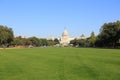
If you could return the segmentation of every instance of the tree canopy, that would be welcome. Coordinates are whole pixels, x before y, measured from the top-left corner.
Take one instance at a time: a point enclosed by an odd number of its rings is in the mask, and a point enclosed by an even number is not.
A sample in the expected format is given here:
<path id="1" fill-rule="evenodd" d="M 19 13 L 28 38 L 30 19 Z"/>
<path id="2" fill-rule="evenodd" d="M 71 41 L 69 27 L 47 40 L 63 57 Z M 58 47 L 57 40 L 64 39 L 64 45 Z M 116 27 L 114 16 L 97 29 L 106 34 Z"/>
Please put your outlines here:
<path id="1" fill-rule="evenodd" d="M 92 32 L 90 37 L 88 39 L 89 46 L 94 47 L 96 45 L 94 45 L 96 41 L 96 37 L 97 38 L 94 33 L 95 32 Z"/>
<path id="2" fill-rule="evenodd" d="M 10 45 L 13 40 L 14 37 L 12 28 L 8 28 L 7 26 L 0 25 L 0 45 Z"/>
<path id="3" fill-rule="evenodd" d="M 102 26 L 100 30 L 100 34 L 98 36 L 98 42 L 102 45 L 100 46 L 107 47 L 115 47 L 117 42 L 120 38 L 120 21 L 116 21 L 118 22 L 114 22 L 106 23 Z"/>

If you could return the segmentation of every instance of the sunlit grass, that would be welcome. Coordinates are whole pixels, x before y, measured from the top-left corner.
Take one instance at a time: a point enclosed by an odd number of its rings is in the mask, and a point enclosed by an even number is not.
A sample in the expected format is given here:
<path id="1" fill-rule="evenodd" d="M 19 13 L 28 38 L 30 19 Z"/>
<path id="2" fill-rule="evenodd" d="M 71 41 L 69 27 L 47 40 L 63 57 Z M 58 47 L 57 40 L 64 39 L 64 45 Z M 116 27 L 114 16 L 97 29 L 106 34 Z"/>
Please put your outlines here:
<path id="1" fill-rule="evenodd" d="M 0 49 L 0 80 L 120 80 L 120 50 L 110 49 L 103 49 L 85 48 L 32 48 L 28 49 Z"/>

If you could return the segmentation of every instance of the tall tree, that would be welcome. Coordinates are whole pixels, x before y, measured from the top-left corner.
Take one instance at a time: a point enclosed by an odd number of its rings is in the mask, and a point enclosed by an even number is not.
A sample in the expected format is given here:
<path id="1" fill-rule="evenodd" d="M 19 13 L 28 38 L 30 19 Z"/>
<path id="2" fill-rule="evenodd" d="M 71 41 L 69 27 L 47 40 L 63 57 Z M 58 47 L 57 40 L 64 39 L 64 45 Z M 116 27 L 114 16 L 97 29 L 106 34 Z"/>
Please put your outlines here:
<path id="1" fill-rule="evenodd" d="M 106 23 L 102 26 L 100 30 L 100 35 L 99 33 L 98 37 L 101 42 L 103 46 L 111 47 L 115 47 L 116 42 L 120 39 L 120 21 L 116 21 L 118 22 L 114 22 Z"/>
<path id="2" fill-rule="evenodd" d="M 94 33 L 95 32 L 92 32 L 90 38 L 89 36 L 88 42 L 91 47 L 95 47 L 94 46 L 96 40 L 96 37 Z"/>
<path id="3" fill-rule="evenodd" d="M 0 25 L 0 44 L 3 45 L 10 45 L 13 40 L 14 37 L 12 28 L 8 28 L 7 26 Z"/>

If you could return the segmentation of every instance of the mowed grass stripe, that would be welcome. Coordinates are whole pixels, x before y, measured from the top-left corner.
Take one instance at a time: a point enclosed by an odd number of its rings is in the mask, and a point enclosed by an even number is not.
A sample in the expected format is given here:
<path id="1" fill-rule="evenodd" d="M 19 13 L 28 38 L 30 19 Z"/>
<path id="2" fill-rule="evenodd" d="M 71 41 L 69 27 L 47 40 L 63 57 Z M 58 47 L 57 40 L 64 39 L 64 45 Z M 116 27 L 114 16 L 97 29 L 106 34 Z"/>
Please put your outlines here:
<path id="1" fill-rule="evenodd" d="M 120 50 L 110 49 L 103 49 L 85 48 L 33 48 L 29 49 L 16 49 L 4 50 L 0 50 L 0 80 L 120 80 Z"/>

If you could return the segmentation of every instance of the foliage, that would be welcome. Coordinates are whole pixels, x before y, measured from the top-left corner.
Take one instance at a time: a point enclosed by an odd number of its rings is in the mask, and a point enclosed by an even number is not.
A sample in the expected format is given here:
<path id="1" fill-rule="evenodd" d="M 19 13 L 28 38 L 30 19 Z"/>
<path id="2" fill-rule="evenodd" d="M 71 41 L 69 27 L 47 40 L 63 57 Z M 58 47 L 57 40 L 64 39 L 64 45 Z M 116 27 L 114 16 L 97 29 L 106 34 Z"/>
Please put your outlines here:
<path id="1" fill-rule="evenodd" d="M 47 46 L 48 45 L 47 40 L 48 39 L 40 39 L 40 46 Z"/>
<path id="2" fill-rule="evenodd" d="M 47 40 L 47 46 L 53 46 L 54 45 L 54 41 L 52 40 Z"/>
<path id="3" fill-rule="evenodd" d="M 40 46 L 39 39 L 36 37 L 30 37 L 29 39 L 28 37 L 28 41 L 31 43 L 28 44 L 35 46 Z"/>
<path id="4" fill-rule="evenodd" d="M 70 43 L 71 45 L 72 43 L 74 47 L 75 46 L 79 45 L 79 40 L 77 39 L 73 39 L 75 40 L 71 40 Z"/>
<path id="5" fill-rule="evenodd" d="M 14 37 L 12 28 L 8 28 L 7 26 L 0 25 L 0 45 L 10 45 L 13 40 L 13 36 Z"/>
<path id="6" fill-rule="evenodd" d="M 55 46 L 57 44 L 59 44 L 59 40 L 56 38 L 55 37 L 54 42 Z"/>
<path id="7" fill-rule="evenodd" d="M 71 44 L 73 44 L 73 46 L 79 47 L 77 46 L 81 47 L 85 47 L 86 41 L 86 39 L 73 39 L 75 40 L 71 40 L 70 43 Z"/>
<path id="8" fill-rule="evenodd" d="M 92 32 L 90 37 L 89 37 L 87 41 L 88 41 L 89 45 L 89 46 L 94 47 L 95 45 L 96 40 L 97 38 L 94 33 L 95 32 Z"/>
<path id="9" fill-rule="evenodd" d="M 20 36 L 15 38 L 14 39 L 12 43 L 12 45 L 19 46 L 29 46 L 30 45 L 35 47 L 44 46 L 51 46 L 55 45 L 56 42 L 52 40 L 42 39 L 43 38 L 40 39 L 36 37 L 24 38 L 23 38 Z"/>
<path id="10" fill-rule="evenodd" d="M 20 45 L 24 45 L 24 41 L 22 37 L 21 39 L 21 36 L 14 38 L 12 44 L 13 45 L 15 46 Z"/>
<path id="11" fill-rule="evenodd" d="M 101 46 L 106 47 L 115 47 L 116 45 L 115 46 L 116 42 L 120 39 L 120 21 L 116 21 L 118 22 L 114 22 L 106 23 L 102 26 L 100 30 L 100 34 L 98 36 L 98 41 L 96 42 L 101 43 Z"/>

